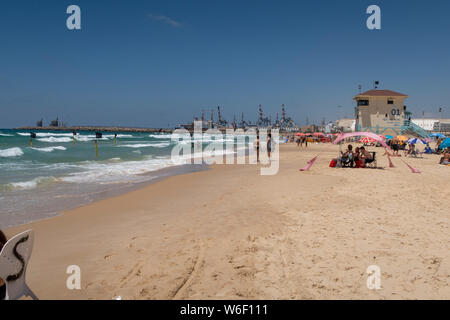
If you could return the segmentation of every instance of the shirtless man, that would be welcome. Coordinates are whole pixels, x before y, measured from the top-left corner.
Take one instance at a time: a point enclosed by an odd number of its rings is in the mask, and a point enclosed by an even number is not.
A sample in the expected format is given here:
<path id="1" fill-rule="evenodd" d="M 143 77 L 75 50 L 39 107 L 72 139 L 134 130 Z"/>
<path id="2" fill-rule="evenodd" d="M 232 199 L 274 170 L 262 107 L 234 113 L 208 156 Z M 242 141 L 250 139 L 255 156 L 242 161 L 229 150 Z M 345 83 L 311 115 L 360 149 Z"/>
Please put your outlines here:
<path id="1" fill-rule="evenodd" d="M 361 147 L 360 150 L 360 159 L 364 161 L 364 165 L 366 162 L 366 160 L 371 160 L 373 159 L 372 154 L 367 151 L 364 147 Z"/>

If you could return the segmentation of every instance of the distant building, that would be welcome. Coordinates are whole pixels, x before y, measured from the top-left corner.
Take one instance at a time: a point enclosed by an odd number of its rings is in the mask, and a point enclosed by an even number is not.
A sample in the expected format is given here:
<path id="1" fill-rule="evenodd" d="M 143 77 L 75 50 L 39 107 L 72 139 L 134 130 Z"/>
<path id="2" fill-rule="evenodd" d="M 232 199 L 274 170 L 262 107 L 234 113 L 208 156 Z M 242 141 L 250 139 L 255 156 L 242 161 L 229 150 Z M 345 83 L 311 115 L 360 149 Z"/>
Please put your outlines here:
<path id="1" fill-rule="evenodd" d="M 432 131 L 434 128 L 435 123 L 439 122 L 439 119 L 412 119 L 411 121 L 415 124 L 424 129 L 430 131 Z"/>
<path id="2" fill-rule="evenodd" d="M 306 133 L 310 133 L 317 132 L 319 131 L 319 127 L 313 124 L 311 125 L 306 125 L 301 127 L 301 131 Z"/>
<path id="3" fill-rule="evenodd" d="M 355 126 L 357 131 L 369 131 L 381 134 L 389 134 L 393 135 L 400 134 L 405 121 L 411 115 L 406 111 L 405 100 L 408 96 L 400 93 L 389 90 L 370 90 L 363 93 L 359 94 L 353 98 L 357 102 L 356 113 L 356 121 Z"/>
<path id="4" fill-rule="evenodd" d="M 60 123 L 59 125 L 59 120 L 57 117 L 56 120 L 54 120 L 50 121 L 49 126 L 52 127 L 59 127 Z"/>
<path id="5" fill-rule="evenodd" d="M 437 132 L 439 132 L 450 133 L 450 119 L 439 119 L 438 121 L 434 123 L 434 126 L 432 131 Z"/>
<path id="6" fill-rule="evenodd" d="M 345 118 L 343 119 L 336 120 L 336 128 L 338 131 L 347 132 L 353 132 L 355 131 L 356 119 Z"/>
<path id="7" fill-rule="evenodd" d="M 425 130 L 432 132 L 450 132 L 450 119 L 436 119 L 438 118 L 432 119 L 422 119 L 416 118 L 418 119 L 412 119 L 411 121 L 418 126 Z"/>

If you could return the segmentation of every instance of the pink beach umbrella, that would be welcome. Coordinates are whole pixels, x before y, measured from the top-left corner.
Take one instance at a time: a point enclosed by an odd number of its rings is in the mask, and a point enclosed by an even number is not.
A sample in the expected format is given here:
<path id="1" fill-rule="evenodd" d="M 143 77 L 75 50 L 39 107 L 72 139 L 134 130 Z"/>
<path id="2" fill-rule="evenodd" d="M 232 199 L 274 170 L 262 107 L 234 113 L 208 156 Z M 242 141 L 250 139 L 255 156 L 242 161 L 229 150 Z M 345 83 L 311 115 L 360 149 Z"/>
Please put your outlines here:
<path id="1" fill-rule="evenodd" d="M 333 143 L 333 144 L 337 144 L 343 140 L 350 137 L 359 136 L 368 137 L 373 139 L 378 142 L 384 147 L 389 150 L 391 150 L 391 148 L 386 144 L 385 140 L 378 135 L 374 133 L 368 132 L 353 132 L 351 133 L 342 133 L 337 137 Z"/>
<path id="2" fill-rule="evenodd" d="M 362 143 L 371 143 L 376 142 L 378 141 L 374 139 L 369 137 L 364 137 L 360 139 L 359 142 Z"/>

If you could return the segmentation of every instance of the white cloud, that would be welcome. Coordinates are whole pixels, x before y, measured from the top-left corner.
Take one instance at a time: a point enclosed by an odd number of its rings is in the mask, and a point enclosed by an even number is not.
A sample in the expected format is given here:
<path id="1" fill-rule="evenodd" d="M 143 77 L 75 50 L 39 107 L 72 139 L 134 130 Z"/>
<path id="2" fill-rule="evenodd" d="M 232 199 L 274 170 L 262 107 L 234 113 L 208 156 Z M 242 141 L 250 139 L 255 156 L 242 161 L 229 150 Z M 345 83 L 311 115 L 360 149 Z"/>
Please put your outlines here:
<path id="1" fill-rule="evenodd" d="M 183 25 L 181 23 L 176 21 L 169 17 L 162 15 L 160 15 L 148 14 L 148 17 L 155 21 L 161 21 L 174 27 L 179 27 Z"/>

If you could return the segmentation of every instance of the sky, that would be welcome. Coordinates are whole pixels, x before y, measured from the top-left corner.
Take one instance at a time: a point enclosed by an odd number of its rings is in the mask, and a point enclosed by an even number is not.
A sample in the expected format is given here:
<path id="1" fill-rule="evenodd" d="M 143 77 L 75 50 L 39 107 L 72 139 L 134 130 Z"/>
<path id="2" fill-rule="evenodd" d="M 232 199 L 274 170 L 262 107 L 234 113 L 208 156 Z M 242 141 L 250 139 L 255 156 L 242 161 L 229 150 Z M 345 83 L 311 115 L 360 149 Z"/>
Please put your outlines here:
<path id="1" fill-rule="evenodd" d="M 333 120 L 354 115 L 355 102 L 351 99 L 358 93 L 358 85 L 362 85 L 363 91 L 372 89 L 374 80 L 380 81 L 380 87 L 410 95 L 405 104 L 415 117 L 450 117 L 450 0 L 421 1 L 413 0 L 379 1 L 354 0 L 336 1 L 317 0 L 313 1 L 199 1 L 191 0 L 177 1 L 35 0 L 1 0 L 0 5 L 0 128 L 34 125 L 37 120 L 44 118 L 44 125 L 57 116 L 69 125 L 111 125 L 145 127 L 173 127 L 180 123 L 188 123 L 204 109 L 209 119 L 210 108 L 222 107 L 224 117 L 230 120 L 244 112 L 246 120 L 257 120 L 258 105 L 262 104 L 265 114 L 275 119 L 277 111 L 281 114 L 281 104 L 286 104 L 287 114 L 299 124 Z M 81 7 L 81 30 L 70 30 L 66 27 L 67 7 L 73 3 Z M 366 8 L 374 4 L 381 8 L 381 30 L 368 30 Z"/>

